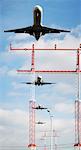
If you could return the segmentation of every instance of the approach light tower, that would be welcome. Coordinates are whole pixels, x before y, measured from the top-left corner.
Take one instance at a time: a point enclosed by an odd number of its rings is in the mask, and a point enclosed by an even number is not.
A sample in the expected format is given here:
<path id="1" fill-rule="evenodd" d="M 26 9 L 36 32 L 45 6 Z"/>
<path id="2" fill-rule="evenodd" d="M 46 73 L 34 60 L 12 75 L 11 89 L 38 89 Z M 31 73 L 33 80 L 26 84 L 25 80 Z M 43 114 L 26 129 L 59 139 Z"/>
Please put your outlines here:
<path id="1" fill-rule="evenodd" d="M 81 101 L 76 100 L 75 103 L 75 145 L 74 146 L 76 150 L 80 150 L 81 146 Z"/>
<path id="2" fill-rule="evenodd" d="M 78 78 L 77 82 L 78 86 L 77 84 L 77 100 L 75 102 L 75 142 L 74 146 L 76 150 L 81 150 L 81 107 L 80 94 L 80 56 L 79 58 L 80 54 L 80 52 L 81 51 L 77 50 L 77 80 Z"/>
<path id="3" fill-rule="evenodd" d="M 29 143 L 28 148 L 31 150 L 36 150 L 35 137 L 35 109 L 33 109 L 35 106 L 35 101 L 29 101 Z"/>
<path id="4" fill-rule="evenodd" d="M 12 48 L 11 43 L 10 46 L 10 50 L 13 51 L 20 50 L 31 51 L 32 53 L 31 69 L 29 70 L 17 70 L 18 73 L 34 73 L 32 74 L 39 73 L 56 73 L 60 74 L 61 73 L 70 74 L 74 73 L 72 74 L 77 74 L 78 83 L 77 98 L 76 106 L 74 107 L 76 107 L 75 110 L 76 111 L 75 114 L 76 115 L 75 118 L 76 116 L 75 121 L 75 127 L 76 125 L 75 134 L 76 134 L 78 138 L 77 137 L 77 141 L 75 140 L 74 148 L 78 149 L 80 150 L 81 146 L 81 135 L 80 137 L 81 129 L 80 130 L 81 124 L 80 126 L 81 117 L 79 116 L 80 114 L 80 106 L 79 108 L 80 102 L 79 104 L 80 100 L 80 76 L 81 72 L 80 67 L 80 61 L 81 43 L 79 47 L 80 48 L 57 48 L 57 47 L 56 43 L 54 48 L 35 48 L 33 43 L 32 48 Z M 76 66 L 78 66 L 74 69 L 70 70 L 65 69 L 67 70 L 36 70 L 35 65 L 35 51 L 49 51 L 47 50 L 52 51 L 76 51 L 77 53 L 77 62 Z M 36 147 L 34 139 L 35 139 L 35 135 L 31 133 L 32 134 L 28 134 L 30 135 L 29 137 L 30 141 L 28 147 L 32 149 L 35 149 Z M 29 131 L 30 133 L 31 129 L 33 130 L 31 131 L 35 131 L 33 129 L 35 129 L 34 122 L 32 122 L 33 118 L 32 116 L 34 115 L 30 115 L 30 118 L 32 118 L 30 122 Z M 32 114 L 31 112 L 36 111 L 31 109 L 30 113 L 31 114 Z M 33 106 L 33 101 L 32 104 Z M 32 108 L 31 106 L 30 108 Z"/>

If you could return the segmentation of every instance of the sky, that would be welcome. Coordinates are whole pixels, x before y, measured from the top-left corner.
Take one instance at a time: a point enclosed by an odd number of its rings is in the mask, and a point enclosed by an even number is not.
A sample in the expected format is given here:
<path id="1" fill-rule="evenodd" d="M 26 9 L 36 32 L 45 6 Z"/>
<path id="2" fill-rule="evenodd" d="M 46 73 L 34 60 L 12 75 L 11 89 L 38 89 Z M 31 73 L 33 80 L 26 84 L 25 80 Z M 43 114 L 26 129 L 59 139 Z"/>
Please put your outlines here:
<path id="1" fill-rule="evenodd" d="M 0 149 L 3 150 L 9 146 L 8 150 L 13 146 L 26 146 L 22 148 L 24 149 L 28 145 L 29 111 L 29 101 L 35 98 L 36 104 L 40 104 L 50 109 L 51 114 L 53 117 L 53 128 L 56 132 L 57 136 L 55 140 L 58 147 L 61 145 L 60 149 L 64 149 L 62 146 L 66 145 L 65 150 L 69 144 L 69 150 L 74 149 L 71 147 L 75 140 L 74 133 L 74 104 L 77 97 L 77 74 L 42 74 L 43 81 L 54 82 L 57 84 L 53 85 L 38 87 L 21 84 L 21 82 L 28 81 L 32 81 L 40 74 L 35 74 L 35 78 L 33 74 L 18 74 L 16 70 L 19 69 L 31 69 L 31 52 L 22 51 L 12 51 L 11 53 L 9 46 L 12 42 L 12 47 L 19 48 L 23 47 L 31 48 L 33 43 L 36 48 L 53 48 L 56 43 L 58 48 L 72 48 L 74 49 L 79 47 L 81 40 L 81 0 L 1 0 L 0 3 Z M 35 52 L 35 63 L 36 69 L 53 70 L 53 69 L 58 70 L 72 70 L 76 69 L 76 52 L 74 51 L 70 52 L 66 51 L 66 52 L 62 51 L 54 52 L 50 51 L 44 52 L 45 51 L 39 52 Z M 4 33 L 4 30 L 18 28 L 33 25 L 33 9 L 36 5 L 40 5 L 43 9 L 43 13 L 42 24 L 46 26 L 55 28 L 64 29 L 68 29 L 72 31 L 70 33 L 52 34 L 47 35 L 43 36 L 37 42 L 34 37 L 27 34 Z M 43 147 L 45 142 L 44 135 L 45 131 L 49 131 L 50 129 L 50 117 L 47 111 L 37 111 L 36 114 L 36 121 L 43 121 L 46 123 L 42 126 L 36 125 L 36 144 L 42 149 L 41 144 Z M 49 139 L 50 133 L 46 132 L 46 137 L 47 149 L 49 149 L 50 140 Z M 40 141 L 42 137 L 44 140 Z M 81 93 L 81 87 L 80 89 L 80 95 Z M 81 59 L 80 62 L 81 65 Z"/>

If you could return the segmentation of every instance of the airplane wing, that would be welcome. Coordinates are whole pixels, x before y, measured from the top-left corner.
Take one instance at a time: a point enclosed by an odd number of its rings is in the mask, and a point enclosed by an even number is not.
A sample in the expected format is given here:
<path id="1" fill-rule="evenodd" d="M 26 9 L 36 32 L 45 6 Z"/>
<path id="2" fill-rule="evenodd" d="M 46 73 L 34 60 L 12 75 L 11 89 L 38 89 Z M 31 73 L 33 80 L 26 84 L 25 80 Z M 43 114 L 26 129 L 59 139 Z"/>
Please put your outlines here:
<path id="1" fill-rule="evenodd" d="M 3 32 L 8 32 L 21 33 L 27 33 L 31 35 L 33 34 L 32 30 L 32 26 L 27 27 L 18 29 L 6 30 Z"/>
<path id="2" fill-rule="evenodd" d="M 42 85 L 49 84 L 56 84 L 56 83 L 44 82 L 43 81 Z"/>
<path id="3" fill-rule="evenodd" d="M 54 33 L 67 32 L 71 32 L 67 30 L 55 29 L 46 27 L 42 27 L 42 35 L 49 33 Z"/>
<path id="4" fill-rule="evenodd" d="M 38 108 L 41 110 L 48 109 L 46 108 Z"/>
<path id="5" fill-rule="evenodd" d="M 27 84 L 32 84 L 34 83 L 28 82 L 22 82 L 20 83 Z"/>

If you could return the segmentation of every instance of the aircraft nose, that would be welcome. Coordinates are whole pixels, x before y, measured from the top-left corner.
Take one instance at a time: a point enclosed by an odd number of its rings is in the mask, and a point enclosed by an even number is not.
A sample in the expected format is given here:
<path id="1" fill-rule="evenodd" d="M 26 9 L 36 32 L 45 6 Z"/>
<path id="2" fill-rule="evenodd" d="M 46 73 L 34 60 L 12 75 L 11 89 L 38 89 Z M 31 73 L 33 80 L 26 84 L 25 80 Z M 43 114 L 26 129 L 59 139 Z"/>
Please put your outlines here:
<path id="1" fill-rule="evenodd" d="M 42 7 L 40 5 L 36 5 L 34 9 L 37 9 L 41 11 L 42 13 Z"/>

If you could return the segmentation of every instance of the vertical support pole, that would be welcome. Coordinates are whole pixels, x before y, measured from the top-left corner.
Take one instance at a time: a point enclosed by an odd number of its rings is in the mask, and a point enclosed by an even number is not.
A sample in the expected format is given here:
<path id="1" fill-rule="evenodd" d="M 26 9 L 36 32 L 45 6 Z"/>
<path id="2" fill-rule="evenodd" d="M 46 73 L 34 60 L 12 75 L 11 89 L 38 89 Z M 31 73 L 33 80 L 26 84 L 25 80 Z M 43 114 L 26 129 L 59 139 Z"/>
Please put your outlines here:
<path id="1" fill-rule="evenodd" d="M 29 143 L 28 147 L 33 150 L 37 149 L 36 148 L 35 141 L 35 109 L 32 108 L 35 108 L 35 85 L 31 85 L 32 91 L 32 97 L 33 101 L 29 101 Z M 32 46 L 32 58 L 31 62 L 32 60 L 31 65 L 32 79 L 36 80 L 35 79 L 35 60 L 34 55 L 35 57 L 34 52 L 35 54 L 34 47 L 34 43 Z"/>
<path id="2" fill-rule="evenodd" d="M 31 71 L 34 72 L 35 70 L 35 54 L 34 47 L 34 43 L 32 46 L 32 60 L 31 67 Z"/>
<path id="3" fill-rule="evenodd" d="M 10 42 L 10 50 L 12 50 L 12 44 Z"/>
<path id="4" fill-rule="evenodd" d="M 78 117 L 77 120 L 78 118 L 77 122 L 78 121 L 77 125 L 78 135 L 78 142 L 80 145 L 80 125 L 79 127 L 80 123 L 79 124 L 80 120 L 79 116 L 80 112 L 79 108 L 80 94 L 80 61 L 79 56 L 80 58 L 79 50 L 77 50 L 77 65 L 78 69 L 77 67 L 78 71 L 77 69 L 78 77 L 78 91 L 77 96 L 78 104 L 77 108 L 78 106 L 78 111 L 77 109 L 78 113 Z M 80 150 L 80 146 L 79 149 Z"/>
<path id="5" fill-rule="evenodd" d="M 53 140 L 52 142 L 53 136 L 53 117 L 50 112 L 50 110 L 47 110 L 48 114 L 49 112 L 50 122 L 50 150 L 54 150 L 52 148 L 53 146 L 52 144 Z"/>
<path id="6" fill-rule="evenodd" d="M 77 142 L 78 144 L 77 138 L 78 140 L 77 135 L 78 137 L 77 132 L 77 121 L 78 123 L 77 118 L 77 101 L 75 101 L 75 145 L 73 146 L 75 146 Z"/>
<path id="7" fill-rule="evenodd" d="M 80 130 L 81 126 L 80 128 L 81 124 L 80 121 L 81 123 L 80 118 L 80 52 L 78 48 L 77 50 L 77 70 L 76 68 L 78 82 L 76 83 L 78 83 L 77 90 L 77 101 L 75 101 L 75 145 L 74 145 L 76 149 L 80 150 L 81 144 L 81 138 L 80 140 L 81 137 L 80 136 L 81 132 L 80 134 L 81 131 Z"/>
<path id="8" fill-rule="evenodd" d="M 80 115 L 79 117 L 80 111 L 79 105 L 80 97 L 80 53 L 78 48 L 77 53 L 77 67 L 78 81 L 78 93 L 77 94 L 78 106 L 77 105 L 78 109 L 77 112 L 78 110 L 78 115 L 77 118 L 78 116 L 77 120 L 78 118 L 77 122 L 78 121 L 77 125 L 78 135 L 78 143 L 79 145 L 78 146 L 79 150 L 80 150 Z"/>
<path id="9" fill-rule="evenodd" d="M 48 149 L 46 147 L 46 131 L 44 134 L 44 150 Z"/>
<path id="10" fill-rule="evenodd" d="M 75 145 L 74 146 L 76 150 L 80 150 L 81 144 L 81 102 L 77 100 L 75 102 Z M 80 111 L 78 111 L 78 110 L 79 110 Z M 79 115 L 78 113 L 79 112 Z"/>
<path id="11" fill-rule="evenodd" d="M 53 138 L 53 117 L 50 113 L 50 150 L 53 150 L 52 146 L 53 148 L 53 142 L 52 144 L 53 140 L 52 142 Z"/>
<path id="12" fill-rule="evenodd" d="M 55 150 L 56 141 L 55 140 L 55 130 L 53 130 L 53 150 Z"/>
<path id="13" fill-rule="evenodd" d="M 32 76 L 31 75 L 32 81 L 30 82 L 34 82 L 35 80 L 35 54 L 34 43 L 32 46 L 32 54 L 31 67 L 31 74 Z M 32 95 L 32 99 L 36 100 L 35 99 L 35 85 L 33 83 L 31 86 Z"/>
<path id="14" fill-rule="evenodd" d="M 32 108 L 35 108 L 35 101 L 29 101 L 29 143 L 28 147 L 31 149 L 35 149 L 36 148 L 35 141 L 35 109 Z"/>

